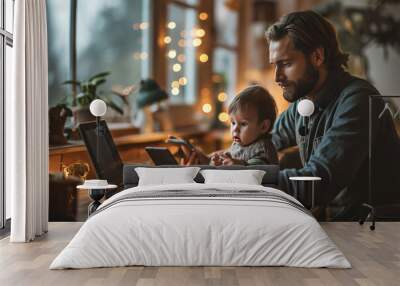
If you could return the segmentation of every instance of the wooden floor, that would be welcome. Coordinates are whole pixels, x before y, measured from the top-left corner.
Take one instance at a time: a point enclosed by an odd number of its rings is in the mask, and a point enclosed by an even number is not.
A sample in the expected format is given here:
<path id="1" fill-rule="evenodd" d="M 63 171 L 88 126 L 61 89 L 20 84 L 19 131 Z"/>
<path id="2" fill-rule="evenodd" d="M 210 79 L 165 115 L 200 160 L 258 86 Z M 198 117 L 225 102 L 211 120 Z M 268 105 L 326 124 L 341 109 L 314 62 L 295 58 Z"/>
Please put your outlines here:
<path id="1" fill-rule="evenodd" d="M 400 285 L 400 222 L 381 222 L 377 224 L 377 229 L 373 232 L 369 230 L 368 225 L 360 226 L 356 223 L 345 223 L 323 223 L 324 228 L 332 239 L 344 253 L 352 264 L 353 268 L 348 270 L 334 269 L 312 269 L 281 267 L 131 267 L 76 270 L 48 270 L 49 265 L 54 258 L 59 253 L 80 227 L 82 223 L 50 223 L 48 234 L 31 243 L 23 244 L 9 243 L 8 237 L 0 241 L 0 285 L 46 285 L 59 286 L 66 285 L 70 286 L 79 285 L 165 285 L 169 286 L 188 285 L 253 285 L 257 286 L 268 285 Z"/>

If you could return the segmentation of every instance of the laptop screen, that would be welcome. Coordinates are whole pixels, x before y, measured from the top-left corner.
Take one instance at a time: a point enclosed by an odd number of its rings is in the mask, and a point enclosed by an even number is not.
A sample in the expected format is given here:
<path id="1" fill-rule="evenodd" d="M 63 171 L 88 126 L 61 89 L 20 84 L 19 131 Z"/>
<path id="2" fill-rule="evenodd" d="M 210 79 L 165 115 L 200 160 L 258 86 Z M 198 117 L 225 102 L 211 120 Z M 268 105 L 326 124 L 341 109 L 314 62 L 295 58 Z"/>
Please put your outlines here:
<path id="1" fill-rule="evenodd" d="M 97 136 L 97 127 L 96 122 L 87 122 L 79 124 L 79 131 L 84 142 L 96 171 L 96 174 L 99 179 L 107 179 L 109 184 L 114 184 L 121 186 L 123 182 L 122 178 L 123 174 L 123 164 L 106 123 L 103 119 L 99 126 L 99 136 Z"/>

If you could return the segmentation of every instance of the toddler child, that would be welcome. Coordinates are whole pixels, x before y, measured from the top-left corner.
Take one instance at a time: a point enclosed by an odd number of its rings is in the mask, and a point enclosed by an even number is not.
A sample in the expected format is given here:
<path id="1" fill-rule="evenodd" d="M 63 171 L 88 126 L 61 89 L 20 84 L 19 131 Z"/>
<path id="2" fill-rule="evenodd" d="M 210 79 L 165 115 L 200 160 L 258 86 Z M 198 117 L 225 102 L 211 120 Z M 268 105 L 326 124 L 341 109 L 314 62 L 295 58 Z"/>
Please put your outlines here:
<path id="1" fill-rule="evenodd" d="M 214 165 L 249 165 L 278 164 L 278 160 L 277 153 L 273 144 L 269 133 L 271 130 L 276 118 L 276 104 L 273 98 L 266 89 L 258 85 L 253 85 L 245 89 L 238 94 L 229 105 L 228 111 L 231 123 L 231 134 L 233 142 L 229 149 L 215 152 L 210 155 L 210 163 Z"/>

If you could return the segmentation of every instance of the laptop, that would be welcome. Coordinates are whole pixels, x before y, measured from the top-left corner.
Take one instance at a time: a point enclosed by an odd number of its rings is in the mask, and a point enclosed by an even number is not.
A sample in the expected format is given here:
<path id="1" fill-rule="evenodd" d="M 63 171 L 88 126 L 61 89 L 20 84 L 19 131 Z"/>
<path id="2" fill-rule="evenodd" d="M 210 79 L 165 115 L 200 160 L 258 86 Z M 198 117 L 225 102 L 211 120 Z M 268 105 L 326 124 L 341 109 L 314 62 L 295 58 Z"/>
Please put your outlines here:
<path id="1" fill-rule="evenodd" d="M 107 180 L 111 184 L 115 184 L 119 186 L 123 186 L 123 163 L 117 149 L 107 125 L 105 121 L 101 119 L 99 126 L 99 136 L 97 136 L 97 127 L 96 122 L 86 122 L 79 124 L 79 130 L 81 137 L 85 144 L 98 178 Z"/>

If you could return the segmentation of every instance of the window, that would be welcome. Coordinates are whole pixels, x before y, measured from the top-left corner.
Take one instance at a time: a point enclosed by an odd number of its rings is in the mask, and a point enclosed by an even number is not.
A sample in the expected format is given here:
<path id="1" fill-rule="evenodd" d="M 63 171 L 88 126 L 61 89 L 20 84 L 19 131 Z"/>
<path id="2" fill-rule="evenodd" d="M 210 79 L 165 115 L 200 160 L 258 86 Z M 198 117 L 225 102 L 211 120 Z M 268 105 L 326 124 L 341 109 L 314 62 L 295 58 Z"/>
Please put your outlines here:
<path id="1" fill-rule="evenodd" d="M 236 90 L 236 82 L 237 60 L 237 52 L 221 47 L 217 47 L 214 51 L 214 59 L 213 68 L 215 73 L 223 77 L 224 85 L 224 91 L 229 97 L 231 100 L 235 96 Z"/>
<path id="2" fill-rule="evenodd" d="M 6 220 L 11 217 L 10 207 L 11 203 L 10 201 L 11 195 L 5 190 L 4 183 L 4 156 L 5 152 L 4 147 L 4 129 L 5 125 L 4 120 L 4 112 L 5 98 L 8 97 L 11 91 L 11 78 L 12 60 L 13 32 L 14 0 L 0 0 L 0 62 L 1 66 L 0 71 L 0 146 L 0 228 L 4 228 Z"/>
<path id="3" fill-rule="evenodd" d="M 132 89 L 132 85 L 137 85 L 141 79 L 149 77 L 151 72 L 151 48 L 150 37 L 152 30 L 150 23 L 151 0 L 128 1 L 124 0 L 87 0 L 77 1 L 76 14 L 76 53 L 77 63 L 76 70 L 77 80 L 85 80 L 95 74 L 106 71 L 110 72 L 105 84 L 98 88 L 125 112 L 123 118 L 130 122 L 132 112 L 124 103 L 120 97 L 113 95 L 113 92 L 122 93 Z M 61 85 L 64 81 L 71 79 L 70 54 L 70 1 L 47 0 L 48 30 L 49 66 L 49 106 L 54 106 L 61 102 L 63 97 L 71 97 L 71 86 Z M 131 108 L 135 108 L 135 95 L 128 95 Z M 114 116 L 114 120 L 121 120 Z M 111 112 L 111 116 L 117 115 Z"/>
<path id="4" fill-rule="evenodd" d="M 196 47 L 201 45 L 204 34 L 200 34 L 202 30 L 198 28 L 197 19 L 197 10 L 189 7 L 172 3 L 168 5 L 167 20 L 167 32 L 164 41 L 166 45 L 167 61 L 167 91 L 171 96 L 171 103 L 181 103 L 194 104 L 196 100 L 197 88 L 197 66 Z"/>
<path id="5" fill-rule="evenodd" d="M 234 48 L 237 46 L 238 38 L 238 21 L 239 17 L 237 9 L 239 8 L 228 4 L 231 3 L 235 3 L 235 1 L 216 0 L 214 3 L 215 15 L 215 25 L 217 36 L 217 45 L 223 45 L 227 47 Z M 229 19 L 229 21 L 226 20 Z"/>

